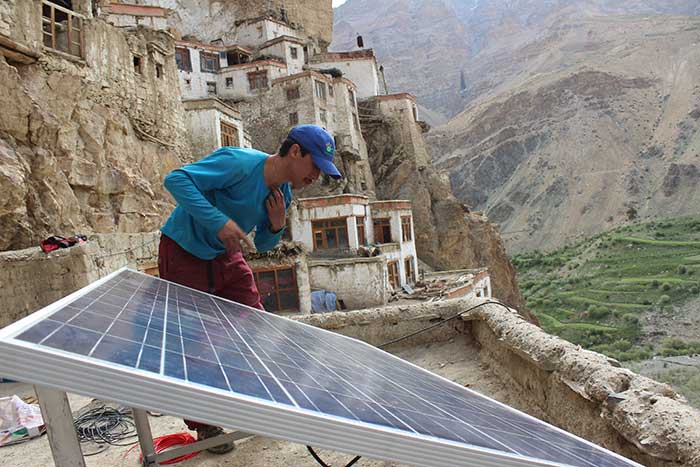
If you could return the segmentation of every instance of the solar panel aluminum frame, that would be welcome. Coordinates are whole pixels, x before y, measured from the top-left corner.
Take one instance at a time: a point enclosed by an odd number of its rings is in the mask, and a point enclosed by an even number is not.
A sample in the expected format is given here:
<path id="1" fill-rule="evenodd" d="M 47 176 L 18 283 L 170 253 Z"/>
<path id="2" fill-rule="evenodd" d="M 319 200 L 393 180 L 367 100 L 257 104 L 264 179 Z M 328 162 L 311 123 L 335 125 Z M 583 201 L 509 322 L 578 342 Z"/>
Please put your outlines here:
<path id="1" fill-rule="evenodd" d="M 259 435 L 380 459 L 427 467 L 517 467 L 524 466 L 563 467 L 567 465 L 517 455 L 351 420 L 298 408 L 235 393 L 90 358 L 77 356 L 71 353 L 18 340 L 14 337 L 73 301 L 112 279 L 128 268 L 123 268 L 1 330 L 0 335 L 0 374 L 21 381 L 117 402 L 135 408 L 170 414 Z M 422 372 L 427 370 L 388 354 Z M 609 453 L 636 466 L 641 466 L 614 453 Z M 579 438 L 583 443 L 602 449 L 594 444 Z M 468 390 L 453 382 L 441 377 L 446 382 Z M 520 413 L 503 404 L 492 401 L 515 412 Z M 313 328 L 319 332 L 331 332 L 318 328 Z M 540 421 L 523 413 L 530 420 Z M 369 344 L 353 339 L 365 346 Z M 301 326 L 312 326 L 297 322 Z"/>

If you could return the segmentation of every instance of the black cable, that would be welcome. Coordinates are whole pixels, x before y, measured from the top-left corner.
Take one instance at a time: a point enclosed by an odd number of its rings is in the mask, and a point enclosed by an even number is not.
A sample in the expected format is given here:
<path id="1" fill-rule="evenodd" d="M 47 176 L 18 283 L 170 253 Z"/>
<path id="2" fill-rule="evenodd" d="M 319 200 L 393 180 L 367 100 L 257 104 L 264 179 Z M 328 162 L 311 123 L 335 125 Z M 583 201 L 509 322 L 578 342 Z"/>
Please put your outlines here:
<path id="1" fill-rule="evenodd" d="M 489 304 L 498 305 L 510 312 L 510 308 L 500 302 L 492 300 L 485 301 L 453 315 L 435 324 L 401 337 L 384 343 L 376 347 L 380 349 L 393 344 L 410 338 L 421 333 L 425 332 L 444 324 L 459 317 L 464 314 L 482 306 Z M 315 460 L 323 467 L 331 467 L 323 461 L 315 452 L 311 447 L 307 445 L 307 449 Z M 352 461 L 344 467 L 350 467 L 360 460 L 362 456 L 356 456 Z"/>
<path id="2" fill-rule="evenodd" d="M 497 301 L 488 300 L 453 315 L 435 324 L 419 330 L 412 333 L 382 344 L 376 347 L 381 349 L 388 346 L 393 344 L 407 339 L 421 333 L 425 332 L 442 325 L 461 316 L 462 315 L 471 311 L 479 307 L 489 304 L 499 305 L 509 311 L 511 310 L 505 305 Z"/>
<path id="3" fill-rule="evenodd" d="M 312 447 L 308 446 L 307 445 L 307 449 L 315 460 L 323 467 L 331 467 L 323 461 L 315 452 Z M 345 467 L 350 467 L 355 464 L 355 463 L 361 459 L 361 456 L 357 456 L 351 460 Z"/>
<path id="4" fill-rule="evenodd" d="M 94 443 L 103 449 L 84 455 L 87 456 L 94 455 L 102 452 L 110 446 L 129 446 L 135 444 L 137 441 L 122 443 L 127 439 L 137 437 L 136 428 L 132 416 L 115 409 L 103 405 L 89 410 L 77 417 L 74 421 L 74 424 L 80 443 Z"/>

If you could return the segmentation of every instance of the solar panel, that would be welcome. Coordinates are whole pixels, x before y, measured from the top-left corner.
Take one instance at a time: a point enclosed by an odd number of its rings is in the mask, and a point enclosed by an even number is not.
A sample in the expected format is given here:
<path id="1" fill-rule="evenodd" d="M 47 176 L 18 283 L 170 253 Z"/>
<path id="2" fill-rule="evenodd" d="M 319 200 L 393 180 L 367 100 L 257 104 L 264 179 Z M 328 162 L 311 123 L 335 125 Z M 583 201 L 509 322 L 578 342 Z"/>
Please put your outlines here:
<path id="1" fill-rule="evenodd" d="M 0 374 L 23 381 L 39 384 L 249 432 L 366 456 L 424 466 L 444 467 L 467 466 L 545 466 L 620 467 L 638 464 L 357 340 L 319 329 L 130 270 L 123 269 L 0 331 Z"/>

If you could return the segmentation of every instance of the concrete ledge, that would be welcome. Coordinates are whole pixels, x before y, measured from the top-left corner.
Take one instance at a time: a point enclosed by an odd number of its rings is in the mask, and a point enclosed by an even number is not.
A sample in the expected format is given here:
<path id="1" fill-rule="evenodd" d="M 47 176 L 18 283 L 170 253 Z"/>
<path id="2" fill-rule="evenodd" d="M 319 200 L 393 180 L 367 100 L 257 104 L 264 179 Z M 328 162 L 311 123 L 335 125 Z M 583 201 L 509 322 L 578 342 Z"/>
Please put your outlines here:
<path id="1" fill-rule="evenodd" d="M 508 386 L 512 396 L 527 412 L 650 467 L 687 466 L 700 467 L 700 412 L 687 404 L 684 398 L 673 391 L 670 387 L 620 367 L 619 363 L 601 354 L 583 349 L 564 340 L 546 333 L 536 326 L 527 322 L 514 310 L 501 306 L 489 304 L 464 314 L 462 325 L 447 325 L 411 339 L 413 345 L 447 338 L 455 332 L 469 332 L 480 347 L 480 357 Z M 479 303 L 480 299 L 462 298 L 435 303 L 400 306 L 300 317 L 299 321 L 361 339 L 375 345 L 394 339 L 463 311 Z"/>

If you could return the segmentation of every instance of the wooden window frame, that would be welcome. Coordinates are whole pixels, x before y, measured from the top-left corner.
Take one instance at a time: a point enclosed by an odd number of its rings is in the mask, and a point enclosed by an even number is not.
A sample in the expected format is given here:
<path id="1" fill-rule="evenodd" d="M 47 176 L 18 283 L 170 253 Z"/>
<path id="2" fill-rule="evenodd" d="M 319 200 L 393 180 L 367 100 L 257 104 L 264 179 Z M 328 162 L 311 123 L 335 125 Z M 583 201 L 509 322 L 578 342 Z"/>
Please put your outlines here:
<path id="1" fill-rule="evenodd" d="M 299 99 L 300 97 L 300 87 L 298 86 L 292 86 L 294 87 L 290 87 L 286 88 L 286 97 L 288 101 L 293 100 Z"/>
<path id="2" fill-rule="evenodd" d="M 384 218 L 374 218 L 373 221 L 374 238 L 374 242 L 380 244 L 388 243 L 392 243 L 391 230 L 391 220 L 388 216 Z M 389 232 L 388 241 L 384 234 L 384 227 L 388 227 Z M 382 234 L 378 234 L 379 231 Z M 380 229 L 377 228 L 379 225 Z"/>
<path id="3" fill-rule="evenodd" d="M 298 57 L 298 48 L 295 46 L 290 46 L 290 55 L 292 59 L 297 59 Z"/>
<path id="4" fill-rule="evenodd" d="M 365 216 L 357 216 L 356 219 L 357 234 L 358 240 L 358 245 L 362 246 L 363 245 L 367 244 L 367 241 L 365 227 Z"/>
<path id="5" fill-rule="evenodd" d="M 225 86 L 226 88 L 230 88 L 234 87 L 234 81 L 233 77 L 225 77 Z"/>
<path id="6" fill-rule="evenodd" d="M 257 269 L 253 270 L 256 287 L 260 290 L 260 273 L 273 272 L 274 274 L 274 288 L 272 293 L 275 293 L 277 306 L 275 310 L 267 310 L 265 311 L 278 313 L 285 312 L 299 312 L 300 308 L 299 301 L 299 294 L 298 283 L 296 273 L 296 269 L 293 265 L 288 267 L 281 267 Z M 281 301 L 280 294 L 282 293 L 294 291 L 296 298 L 295 309 L 281 309 Z M 286 271 L 291 269 L 293 287 L 285 288 L 280 288 L 278 273 L 281 271 Z M 264 301 L 265 297 L 261 296 L 261 301 Z"/>
<path id="7" fill-rule="evenodd" d="M 193 71 L 192 70 L 192 64 L 191 60 L 190 49 L 183 47 L 175 47 L 175 57 L 178 70 L 189 72 Z"/>
<path id="8" fill-rule="evenodd" d="M 299 117 L 298 112 L 293 112 L 289 113 L 289 125 L 294 126 L 298 125 L 299 123 Z"/>
<path id="9" fill-rule="evenodd" d="M 327 96 L 326 83 L 322 82 L 323 81 L 314 80 L 314 90 L 316 97 L 324 101 L 327 100 Z"/>
<path id="10" fill-rule="evenodd" d="M 249 86 L 249 90 L 253 91 L 261 89 L 269 89 L 268 74 L 268 70 L 257 70 L 259 71 L 248 72 L 247 75 Z"/>
<path id="11" fill-rule="evenodd" d="M 413 240 L 412 231 L 412 220 L 411 216 L 401 216 L 401 223 L 402 241 L 408 242 Z"/>
<path id="12" fill-rule="evenodd" d="M 389 281 L 390 285 L 395 289 L 393 290 L 398 290 L 401 286 L 400 282 L 398 260 L 387 261 L 387 269 Z"/>
<path id="13" fill-rule="evenodd" d="M 347 217 L 338 217 L 336 218 L 320 219 L 312 221 L 312 238 L 314 249 L 314 251 L 325 250 L 331 250 L 349 248 L 349 239 L 347 225 Z M 325 232 L 335 229 L 335 233 L 337 242 L 337 247 L 328 247 L 327 237 Z M 348 244 L 344 246 L 340 244 L 340 239 L 339 230 L 343 230 Z M 343 221 L 343 225 L 331 226 L 330 223 L 336 221 Z M 322 235 L 320 245 L 317 240 L 317 233 L 321 233 Z M 319 223 L 326 223 L 326 226 L 320 226 Z"/>
<path id="14" fill-rule="evenodd" d="M 217 82 L 213 81 L 206 81 L 205 83 L 207 94 L 208 95 L 212 95 L 216 96 L 218 92 L 218 89 Z M 213 92 L 209 89 L 212 88 Z"/>
<path id="15" fill-rule="evenodd" d="M 207 52 L 205 51 L 200 51 L 200 68 L 201 72 L 215 73 L 220 70 L 220 58 L 218 53 Z M 204 67 L 210 60 L 213 67 Z"/>
<path id="16" fill-rule="evenodd" d="M 42 0 L 42 11 L 41 13 L 43 45 L 54 50 L 82 58 L 84 50 L 83 26 L 84 16 L 47 0 Z M 67 40 L 64 46 L 59 45 L 57 39 L 57 31 L 57 11 L 60 16 L 66 15 L 67 30 L 65 32 Z M 61 20 L 58 24 L 64 23 Z"/>
<path id="17" fill-rule="evenodd" d="M 222 121 L 220 122 L 221 136 L 221 146 L 224 147 L 230 146 L 233 147 L 239 147 L 240 145 L 239 129 L 234 125 L 227 122 Z"/>
<path id="18" fill-rule="evenodd" d="M 416 274 L 415 276 L 413 257 L 408 257 L 404 260 L 405 274 L 407 283 L 415 283 L 416 279 Z"/>

